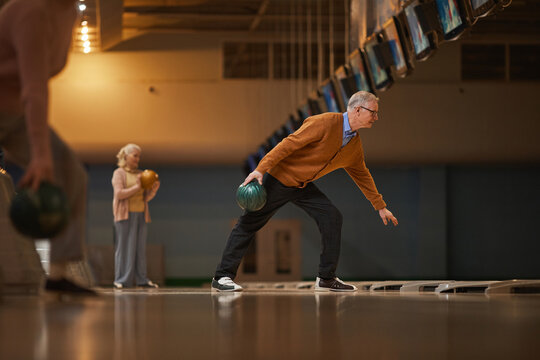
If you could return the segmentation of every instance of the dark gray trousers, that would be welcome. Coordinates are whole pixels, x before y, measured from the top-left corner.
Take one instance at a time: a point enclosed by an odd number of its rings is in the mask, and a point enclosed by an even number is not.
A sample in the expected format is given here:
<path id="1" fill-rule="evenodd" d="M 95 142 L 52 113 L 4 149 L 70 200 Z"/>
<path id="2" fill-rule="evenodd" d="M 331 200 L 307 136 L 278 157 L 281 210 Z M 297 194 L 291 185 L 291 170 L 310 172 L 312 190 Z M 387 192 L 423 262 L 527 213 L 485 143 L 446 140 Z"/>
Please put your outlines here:
<path id="1" fill-rule="evenodd" d="M 120 283 L 125 286 L 144 285 L 150 280 L 147 277 L 146 248 L 147 232 L 147 225 L 145 221 L 145 212 L 130 212 L 127 220 L 118 221 L 114 223 L 116 236 L 115 243 L 115 278 L 114 282 Z"/>
<path id="2" fill-rule="evenodd" d="M 54 164 L 55 182 L 65 191 L 68 201 L 70 212 L 69 222 L 65 230 L 51 240 L 50 262 L 56 263 L 82 260 L 86 233 L 86 210 L 87 174 L 82 164 L 74 153 L 51 128 L 50 137 Z M 30 160 L 30 146 L 24 117 L 4 114 L 0 113 L 0 144 L 9 154 L 12 161 L 23 168 L 27 166 Z"/>
<path id="3" fill-rule="evenodd" d="M 267 202 L 263 208 L 254 212 L 244 212 L 231 232 L 223 253 L 221 261 L 217 267 L 215 275 L 216 278 L 227 277 L 234 279 L 241 261 L 254 237 L 256 232 L 263 227 L 276 212 L 280 208 L 287 203 L 291 202 L 303 209 L 316 221 L 321 234 L 322 246 L 319 267 L 319 276 L 323 278 L 333 278 L 337 267 L 340 251 L 342 216 L 340 212 L 322 192 L 311 182 L 305 188 L 287 187 L 282 184 L 274 177 L 267 175 L 265 179 L 264 184 L 267 194 Z"/>

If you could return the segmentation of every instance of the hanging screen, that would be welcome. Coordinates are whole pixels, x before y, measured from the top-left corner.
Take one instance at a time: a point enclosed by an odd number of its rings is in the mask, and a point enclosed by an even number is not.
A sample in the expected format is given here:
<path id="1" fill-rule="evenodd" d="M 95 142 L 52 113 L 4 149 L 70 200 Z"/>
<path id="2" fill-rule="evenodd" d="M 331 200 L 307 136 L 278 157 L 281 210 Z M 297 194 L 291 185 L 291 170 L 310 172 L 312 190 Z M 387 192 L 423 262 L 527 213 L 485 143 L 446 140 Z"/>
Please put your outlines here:
<path id="1" fill-rule="evenodd" d="M 337 102 L 336 95 L 332 82 L 330 80 L 326 80 L 321 87 L 322 93 L 329 112 L 340 112 L 340 109 Z"/>
<path id="2" fill-rule="evenodd" d="M 491 13 L 495 8 L 496 4 L 496 0 L 470 0 L 473 14 L 476 17 L 480 17 L 485 16 Z"/>
<path id="3" fill-rule="evenodd" d="M 388 69 L 382 68 L 378 60 L 375 50 L 375 45 L 379 43 L 375 36 L 368 40 L 365 44 L 364 50 L 366 53 L 370 71 L 373 81 L 375 89 L 380 90 L 384 90 L 390 86 L 393 81 L 389 73 Z"/>
<path id="4" fill-rule="evenodd" d="M 423 54 L 430 50 L 430 42 L 427 36 L 422 30 L 419 20 L 414 9 L 415 6 L 418 6 L 418 1 L 415 2 L 405 8 L 405 12 L 412 42 L 417 59 L 419 58 L 423 58 Z"/>
<path id="5" fill-rule="evenodd" d="M 465 14 L 461 13 L 458 1 L 456 0 L 436 0 L 436 6 L 441 25 L 442 27 L 445 40 L 453 40 L 458 38 L 461 33 L 465 30 L 468 25 L 466 22 Z"/>
<path id="6" fill-rule="evenodd" d="M 368 80 L 368 77 L 362 56 L 361 52 L 359 50 L 355 50 L 349 57 L 350 67 L 354 77 L 356 88 L 355 90 L 360 91 L 360 90 L 365 91 L 372 91 L 371 87 Z"/>
<path id="7" fill-rule="evenodd" d="M 408 68 L 405 56 L 404 47 L 403 49 L 401 38 L 398 32 L 395 19 L 391 17 L 384 25 L 383 30 L 385 35 L 386 41 L 388 41 L 394 62 L 395 69 L 397 76 L 405 76 L 408 72 L 409 68 Z"/>
<path id="8" fill-rule="evenodd" d="M 349 100 L 352 95 L 356 91 L 352 88 L 354 87 L 351 83 L 355 81 L 353 76 L 350 75 L 350 70 L 348 70 L 348 66 L 342 66 L 335 71 L 336 82 L 341 99 L 343 107 L 346 109 Z"/>

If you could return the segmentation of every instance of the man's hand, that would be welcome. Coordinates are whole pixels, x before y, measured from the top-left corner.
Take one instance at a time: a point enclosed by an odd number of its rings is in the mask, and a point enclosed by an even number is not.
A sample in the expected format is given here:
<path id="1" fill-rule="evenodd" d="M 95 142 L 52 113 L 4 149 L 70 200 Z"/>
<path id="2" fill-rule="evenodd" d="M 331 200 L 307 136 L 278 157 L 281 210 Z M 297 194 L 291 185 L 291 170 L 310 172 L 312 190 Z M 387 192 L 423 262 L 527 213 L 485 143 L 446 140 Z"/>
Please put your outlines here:
<path id="1" fill-rule="evenodd" d="M 257 179 L 260 185 L 262 185 L 263 176 L 264 175 L 259 172 L 255 170 L 249 174 L 241 185 L 242 186 L 244 186 L 251 182 L 253 179 Z"/>
<path id="2" fill-rule="evenodd" d="M 396 217 L 393 216 L 392 212 L 391 212 L 386 208 L 384 208 L 379 210 L 379 214 L 385 226 L 386 225 L 388 224 L 388 220 L 391 220 L 394 226 L 396 226 L 398 225 L 398 221 Z"/>
<path id="3" fill-rule="evenodd" d="M 23 188 L 28 187 L 36 191 L 39 187 L 40 183 L 44 181 L 53 182 L 54 176 L 53 166 L 52 159 L 48 156 L 41 156 L 38 158 L 33 158 L 28 165 L 24 174 L 22 178 L 19 182 L 18 186 Z"/>

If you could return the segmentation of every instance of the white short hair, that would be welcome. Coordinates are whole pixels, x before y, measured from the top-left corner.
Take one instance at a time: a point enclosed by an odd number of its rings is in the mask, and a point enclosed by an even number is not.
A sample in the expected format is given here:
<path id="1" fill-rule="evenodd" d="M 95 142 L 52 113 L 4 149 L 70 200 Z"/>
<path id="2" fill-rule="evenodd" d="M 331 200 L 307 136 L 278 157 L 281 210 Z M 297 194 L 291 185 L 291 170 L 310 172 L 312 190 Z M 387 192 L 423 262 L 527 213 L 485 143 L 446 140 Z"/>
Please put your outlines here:
<path id="1" fill-rule="evenodd" d="M 119 167 L 124 168 L 126 165 L 126 156 L 131 153 L 135 150 L 141 152 L 141 148 L 137 145 L 132 143 L 129 143 L 120 149 L 120 150 L 116 156 L 118 160 L 117 164 L 118 166 Z"/>
<path id="2" fill-rule="evenodd" d="M 349 100 L 347 107 L 347 111 L 352 111 L 357 107 L 366 105 L 369 103 L 374 102 L 378 102 L 379 100 L 380 99 L 373 94 L 369 92 L 363 91 L 359 91 L 354 94 L 353 94 Z"/>

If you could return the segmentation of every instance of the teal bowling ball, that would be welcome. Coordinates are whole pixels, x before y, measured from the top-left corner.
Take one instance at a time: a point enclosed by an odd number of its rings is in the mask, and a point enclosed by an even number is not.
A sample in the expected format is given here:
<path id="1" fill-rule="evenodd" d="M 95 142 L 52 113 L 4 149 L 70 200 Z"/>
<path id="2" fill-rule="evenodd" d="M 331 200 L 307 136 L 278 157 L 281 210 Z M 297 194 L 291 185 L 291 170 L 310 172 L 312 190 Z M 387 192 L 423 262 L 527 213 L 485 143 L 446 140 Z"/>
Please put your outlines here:
<path id="1" fill-rule="evenodd" d="M 264 207 L 266 203 L 267 195 L 264 186 L 260 185 L 257 180 L 255 180 L 243 186 L 240 186 L 237 191 L 236 196 L 236 200 L 239 206 L 243 209 L 249 212 L 257 211 Z"/>
<path id="2" fill-rule="evenodd" d="M 68 223 L 69 212 L 67 199 L 62 189 L 54 185 L 47 182 L 42 182 L 37 191 L 26 188 L 19 190 L 11 202 L 10 211 L 10 218 L 15 228 L 22 234 L 35 239 L 52 238 L 62 231 Z"/>

